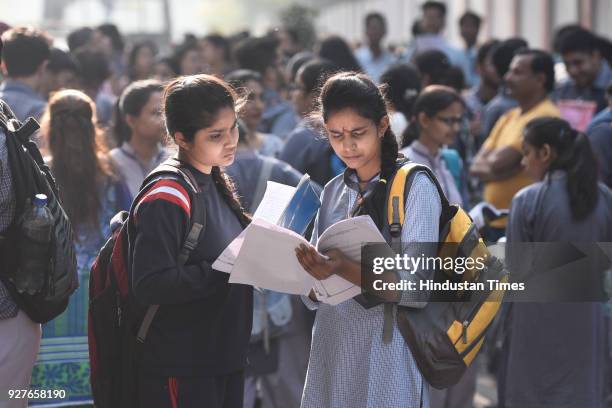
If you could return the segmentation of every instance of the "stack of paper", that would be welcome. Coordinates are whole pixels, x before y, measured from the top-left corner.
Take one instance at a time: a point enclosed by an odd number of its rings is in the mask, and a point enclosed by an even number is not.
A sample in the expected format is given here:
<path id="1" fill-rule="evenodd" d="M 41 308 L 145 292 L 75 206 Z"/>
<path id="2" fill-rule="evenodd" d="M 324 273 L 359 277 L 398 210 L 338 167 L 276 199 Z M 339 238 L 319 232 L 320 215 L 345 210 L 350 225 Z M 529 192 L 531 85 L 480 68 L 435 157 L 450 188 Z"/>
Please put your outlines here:
<path id="1" fill-rule="evenodd" d="M 300 182 L 296 189 L 268 181 L 267 189 L 262 201 L 255 214 L 253 222 L 232 242 L 215 262 L 213 268 L 230 274 L 229 282 L 245 284 L 285 293 L 306 295 L 313 289 L 319 300 L 331 304 L 338 304 L 361 293 L 361 288 L 339 276 L 334 275 L 323 281 L 316 280 L 302 268 L 295 254 L 295 249 L 302 244 L 310 245 L 302 235 L 318 210 L 320 202 L 309 184 Z M 334 248 L 341 251 L 352 260 L 360 262 L 362 245 L 371 242 L 386 242 L 369 216 L 361 216 L 341 221 L 331 226 L 322 233 L 318 241 L 317 250 L 322 253 Z"/>

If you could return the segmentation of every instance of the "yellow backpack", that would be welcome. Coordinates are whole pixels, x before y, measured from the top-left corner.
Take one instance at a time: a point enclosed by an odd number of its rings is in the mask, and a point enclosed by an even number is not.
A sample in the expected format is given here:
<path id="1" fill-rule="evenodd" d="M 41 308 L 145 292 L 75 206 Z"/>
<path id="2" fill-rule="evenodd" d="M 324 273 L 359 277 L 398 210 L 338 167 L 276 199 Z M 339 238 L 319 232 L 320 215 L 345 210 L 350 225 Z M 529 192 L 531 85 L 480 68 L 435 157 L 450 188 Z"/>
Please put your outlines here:
<path id="1" fill-rule="evenodd" d="M 440 283 L 447 281 L 454 282 L 482 283 L 485 289 L 473 291 L 466 290 L 450 291 L 441 297 L 432 293 L 429 301 L 424 308 L 397 307 L 397 322 L 399 330 L 410 349 L 422 374 L 429 384 L 440 389 L 456 384 L 481 348 L 487 331 L 499 310 L 505 290 L 489 287 L 487 280 L 494 280 L 504 283 L 509 279 L 501 262 L 491 255 L 468 214 L 460 206 L 449 203 L 440 185 L 432 171 L 424 165 L 409 162 L 400 166 L 388 188 L 386 208 L 386 216 L 393 248 L 399 247 L 404 216 L 405 201 L 415 175 L 420 172 L 426 173 L 435 184 L 440 196 L 442 206 L 437 256 L 443 258 L 484 258 L 485 269 L 467 268 L 460 275 L 451 269 L 436 270 L 434 281 Z M 393 324 L 393 304 L 386 303 L 385 308 L 385 329 L 382 336 L 387 343 L 391 339 Z"/>

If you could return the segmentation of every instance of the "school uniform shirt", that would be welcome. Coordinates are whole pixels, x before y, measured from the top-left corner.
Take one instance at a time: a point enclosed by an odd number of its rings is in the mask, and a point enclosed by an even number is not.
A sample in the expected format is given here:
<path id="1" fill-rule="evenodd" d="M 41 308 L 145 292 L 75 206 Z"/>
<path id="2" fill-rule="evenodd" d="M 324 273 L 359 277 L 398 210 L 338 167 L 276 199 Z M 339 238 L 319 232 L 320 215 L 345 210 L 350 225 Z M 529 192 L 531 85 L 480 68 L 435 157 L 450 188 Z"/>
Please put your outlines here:
<path id="1" fill-rule="evenodd" d="M 612 188 L 612 121 L 605 123 L 601 123 L 594 127 L 587 133 L 594 153 L 598 160 L 600 178 L 608 187 Z"/>
<path id="2" fill-rule="evenodd" d="M 500 118 L 493 129 L 490 135 L 484 143 L 483 148 L 489 150 L 493 150 L 506 147 L 511 147 L 521 154 L 524 128 L 531 120 L 541 117 L 559 117 L 559 111 L 550 99 L 545 99 L 526 112 L 522 112 L 520 107 L 514 108 Z M 515 194 L 522 188 L 534 182 L 524 169 L 513 176 L 506 179 L 486 182 L 484 188 L 484 200 L 499 209 L 508 209 Z M 505 228 L 508 219 L 504 218 L 491 222 L 491 227 L 501 228 Z"/>
<path id="3" fill-rule="evenodd" d="M 130 255 L 132 290 L 137 300 L 145 305 L 160 304 L 159 309 L 152 323 L 143 351 L 141 369 L 150 374 L 165 376 L 211 376 L 228 374 L 244 369 L 252 322 L 252 286 L 227 283 L 230 275 L 213 269 L 211 265 L 221 253 L 243 229 L 240 221 L 223 198 L 211 176 L 189 167 L 203 192 L 196 197 L 206 208 L 206 225 L 199 242 L 184 266 L 178 266 L 178 255 L 188 228 L 191 205 L 186 186 L 171 180 L 162 180 L 153 185 L 136 207 L 134 249 Z"/>
<path id="4" fill-rule="evenodd" d="M 125 183 L 128 188 L 132 198 L 135 198 L 139 191 L 143 181 L 149 173 L 170 156 L 170 152 L 159 143 L 157 152 L 153 155 L 148 163 L 142 163 L 137 156 L 135 150 L 128 142 L 124 142 L 121 146 L 110 151 L 110 156 L 116 169 L 119 171 Z"/>
<path id="5" fill-rule="evenodd" d="M 435 156 L 431 154 L 428 148 L 417 139 L 411 145 L 399 151 L 404 154 L 407 158 L 416 163 L 424 165 L 430 168 L 434 173 L 450 203 L 455 204 L 463 205 L 463 200 L 455 182 L 455 179 L 449 170 L 445 161 L 442 155 L 442 151 L 440 148 Z"/>
<path id="6" fill-rule="evenodd" d="M 382 75 L 387 68 L 398 60 L 396 56 L 389 52 L 383 49 L 380 55 L 374 56 L 371 50 L 368 46 L 362 46 L 355 51 L 355 57 L 364 71 L 375 83 L 379 83 Z"/>
<path id="7" fill-rule="evenodd" d="M 423 378 L 410 351 L 396 325 L 394 325 L 392 342 L 384 345 L 382 338 L 384 315 L 382 304 L 366 309 L 353 298 L 335 306 L 314 302 L 310 298 L 303 296 L 303 300 L 307 307 L 317 311 L 313 328 L 312 343 L 305 387 L 302 399 L 302 408 L 339 407 L 364 408 L 412 408 L 429 407 L 428 385 Z M 418 173 L 415 178 L 405 204 L 405 218 L 401 234 L 402 243 L 423 243 L 410 245 L 410 251 L 403 252 L 410 256 L 435 256 L 435 249 L 428 243 L 437 242 L 441 203 L 436 187 L 426 174 Z M 329 182 L 325 187 L 321 197 L 322 204 L 315 221 L 312 242 L 315 245 L 321 233 L 331 225 L 341 220 L 349 218 L 358 196 L 358 181 L 354 170 L 349 169 Z M 428 294 L 423 291 L 403 291 L 399 305 L 413 307 L 425 307 Z M 400 278 L 413 281 L 434 278 L 429 271 L 417 270 L 414 274 L 399 270 Z M 378 182 L 380 177 L 376 176 L 365 189 L 366 195 Z"/>
<path id="8" fill-rule="evenodd" d="M 497 95 L 490 100 L 482 109 L 481 130 L 480 138 L 481 142 L 487 139 L 498 120 L 502 116 L 510 110 L 518 106 L 518 103 L 512 98 L 508 96 L 504 87 L 501 87 Z"/>
<path id="9" fill-rule="evenodd" d="M 37 120 L 40 120 L 46 107 L 46 102 L 43 97 L 28 85 L 21 81 L 10 79 L 5 79 L 0 85 L 0 98 L 8 104 L 19 121 L 25 121 L 28 117 L 32 117 Z"/>
<path id="10" fill-rule="evenodd" d="M 272 162 L 272 168 L 268 180 L 287 185 L 293 186 L 297 186 L 302 176 L 302 174 L 286 163 L 272 157 L 266 157 L 250 149 L 237 152 L 234 162 L 225 169 L 227 173 L 235 184 L 241 203 L 245 209 L 251 209 L 263 164 L 266 162 Z"/>
<path id="11" fill-rule="evenodd" d="M 505 408 L 548 408 L 603 407 L 603 374 L 607 363 L 604 340 L 606 328 L 602 303 L 593 302 L 555 303 L 516 302 L 511 304 L 507 322 L 507 335 L 503 355 L 505 369 L 498 385 L 504 398 L 501 402 Z M 507 242 L 612 242 L 612 192 L 602 183 L 598 184 L 599 201 L 592 213 L 581 222 L 572 219 L 567 190 L 567 174 L 563 171 L 554 171 L 544 179 L 521 190 L 513 199 L 507 232 Z M 508 245 L 506 259 L 522 258 L 520 254 L 514 254 Z"/>
<path id="12" fill-rule="evenodd" d="M 316 130 L 317 125 L 305 118 L 289 136 L 283 149 L 280 154 L 279 159 L 288 163 L 297 170 L 302 173 L 308 173 L 313 181 L 323 186 L 337 174 L 332 168 L 331 158 L 333 150 L 326 137 Z"/>

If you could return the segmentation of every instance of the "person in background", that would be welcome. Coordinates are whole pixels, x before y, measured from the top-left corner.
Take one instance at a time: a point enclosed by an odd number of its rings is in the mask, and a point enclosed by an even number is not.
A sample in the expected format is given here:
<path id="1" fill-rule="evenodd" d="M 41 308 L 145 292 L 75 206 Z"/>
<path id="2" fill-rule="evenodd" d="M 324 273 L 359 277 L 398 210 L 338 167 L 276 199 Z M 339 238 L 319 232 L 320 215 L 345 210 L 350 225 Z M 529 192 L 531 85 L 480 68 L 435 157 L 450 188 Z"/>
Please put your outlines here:
<path id="1" fill-rule="evenodd" d="M 422 16 L 414 28 L 418 30 L 412 42 L 411 46 L 407 49 L 402 58 L 406 61 L 411 61 L 421 53 L 430 50 L 438 50 L 444 53 L 448 58 L 451 64 L 460 68 L 466 76 L 469 75 L 468 70 L 468 61 L 463 52 L 450 44 L 445 37 L 443 32 L 446 25 L 447 7 L 445 3 L 437 1 L 427 1 L 421 4 Z"/>
<path id="2" fill-rule="evenodd" d="M 115 166 L 129 190 L 131 197 L 135 198 L 146 176 L 169 156 L 169 151 L 162 144 L 165 134 L 161 112 L 161 98 L 163 87 L 161 82 L 154 80 L 135 81 L 124 90 L 117 104 L 115 118 L 114 134 L 117 140 L 117 148 L 110 150 L 110 156 Z"/>
<path id="3" fill-rule="evenodd" d="M 142 41 L 134 44 L 130 50 L 128 57 L 128 65 L 127 70 L 129 81 L 132 82 L 140 80 L 144 80 L 152 78 L 154 74 L 155 65 L 155 61 L 158 51 L 154 43 L 150 41 Z"/>
<path id="4" fill-rule="evenodd" d="M 30 28 L 22 27 L 17 27 L 8 30 L 1 35 L 3 45 L 1 58 L 6 76 L 4 80 L 0 85 L 0 98 L 10 106 L 18 119 L 22 122 L 31 116 L 39 121 L 47 103 L 39 92 L 45 75 L 46 66 L 50 56 L 50 45 L 51 39 L 44 33 Z"/>
<path id="5" fill-rule="evenodd" d="M 67 40 L 68 49 L 72 53 L 76 52 L 79 49 L 84 47 L 89 48 L 94 46 L 95 38 L 95 31 L 90 27 L 82 27 L 72 31 L 68 33 Z"/>
<path id="6" fill-rule="evenodd" d="M 515 54 L 509 70 L 504 79 L 511 97 L 516 100 L 519 106 L 509 111 L 500 118 L 474 159 L 469 172 L 485 183 L 484 192 L 484 200 L 499 209 L 508 209 L 515 194 L 522 188 L 532 183 L 534 179 L 522 168 L 522 134 L 527 123 L 538 117 L 558 117 L 560 113 L 548 96 L 554 87 L 554 62 L 550 54 L 543 51 L 531 49 L 523 49 Z M 503 218 L 492 222 L 485 232 L 485 240 L 494 242 L 505 233 L 507 219 Z"/>
<path id="7" fill-rule="evenodd" d="M 201 50 L 196 40 L 190 37 L 186 36 L 182 44 L 181 44 L 175 48 L 173 56 L 174 66 L 173 70 L 179 75 L 195 75 L 204 72 L 205 69 L 203 60 Z"/>
<path id="8" fill-rule="evenodd" d="M 77 79 L 79 83 L 79 88 L 89 96 L 96 104 L 96 113 L 97 119 L 103 127 L 110 125 L 113 111 L 114 102 L 112 97 L 107 93 L 101 91 L 103 84 L 109 79 L 112 74 L 109 67 L 107 59 L 102 52 L 86 48 L 82 48 L 73 53 L 79 68 Z"/>
<path id="9" fill-rule="evenodd" d="M 365 32 L 367 43 L 355 51 L 355 56 L 359 64 L 363 69 L 365 73 L 377 83 L 380 81 L 380 77 L 389 65 L 397 61 L 395 56 L 384 48 L 383 44 L 383 40 L 387 33 L 387 25 L 385 17 L 382 14 L 373 12 L 367 15 L 364 22 Z"/>
<path id="10" fill-rule="evenodd" d="M 553 96 L 554 101 L 563 101 L 572 100 L 589 101 L 594 103 L 593 109 L 590 113 L 591 117 L 608 106 L 605 94 L 606 87 L 612 80 L 612 71 L 607 62 L 602 56 L 599 39 L 590 31 L 581 28 L 572 30 L 562 35 L 559 40 L 559 51 L 566 68 L 569 78 L 555 89 Z"/>
<path id="11" fill-rule="evenodd" d="M 471 11 L 467 11 L 459 18 L 459 32 L 465 44 L 465 48 L 463 50 L 465 60 L 467 63 L 464 72 L 465 80 L 467 87 L 472 87 L 477 86 L 480 80 L 477 68 L 477 57 L 478 51 L 477 42 L 482 20 L 480 16 Z"/>
<path id="12" fill-rule="evenodd" d="M 51 48 L 50 57 L 41 83 L 40 90 L 41 95 L 48 99 L 52 93 L 62 89 L 72 89 L 76 87 L 76 80 L 78 69 L 76 61 L 70 53 L 57 48 Z"/>
<path id="13" fill-rule="evenodd" d="M 261 132 L 274 134 L 285 141 L 290 133 L 294 130 L 298 122 L 298 118 L 291 104 L 282 98 L 283 82 L 283 75 L 279 67 L 279 57 L 277 52 L 278 40 L 274 37 L 258 37 L 256 38 L 248 38 L 238 43 L 235 49 L 236 62 L 239 68 L 252 70 L 257 72 L 261 75 L 264 88 L 264 96 L 265 108 L 259 129 Z"/>
<path id="14" fill-rule="evenodd" d="M 176 64 L 171 56 L 163 56 L 156 59 L 153 70 L 153 78 L 158 80 L 162 82 L 167 82 L 174 78 L 178 75 L 175 69 Z"/>
<path id="15" fill-rule="evenodd" d="M 49 148 L 50 157 L 45 158 L 55 178 L 59 192 L 59 197 L 75 232 L 75 244 L 79 282 L 88 282 L 90 269 L 100 249 L 110 235 L 109 221 L 118 211 L 129 209 L 130 203 L 129 193 L 114 169 L 96 123 L 94 103 L 85 93 L 75 90 L 62 90 L 52 95 L 42 120 L 41 132 Z M 36 400 L 36 404 L 60 406 L 91 403 L 92 399 L 89 380 L 89 359 L 87 353 L 87 324 L 88 290 L 86 284 L 82 284 L 71 297 L 67 310 L 58 317 L 43 326 L 43 336 L 37 362 L 32 373 L 32 389 L 61 389 L 70 390 L 61 401 L 44 399 Z M 67 347 L 80 352 L 67 356 L 62 353 Z"/>
<path id="16" fill-rule="evenodd" d="M 442 52 L 438 50 L 427 50 L 417 55 L 414 61 L 414 63 L 418 70 L 421 78 L 421 84 L 423 88 L 430 85 L 443 84 L 447 81 L 447 76 L 448 72 L 451 67 L 451 64 L 447 56 Z"/>
<path id="17" fill-rule="evenodd" d="M 41 333 L 41 325 L 32 321 L 16 304 L 2 280 L 0 280 L 0 385 L 5 393 L 10 389 L 29 389 L 30 385 L 32 368 L 36 359 L 39 349 Z M 4 236 L 16 219 L 15 181 L 10 168 L 6 138 L 3 128 L 0 127 L 0 252 L 5 253 L 3 246 Z M 0 408 L 25 408 L 28 403 L 27 398 L 7 400 L 8 395 L 4 394 L 0 404 Z M 7 115 L 10 108 L 0 99 L 0 112 Z M 0 38 L 0 54 L 2 50 L 2 42 Z"/>
<path id="18" fill-rule="evenodd" d="M 219 34 L 209 34 L 200 41 L 201 52 L 206 72 L 221 78 L 226 74 L 231 71 L 230 60 L 231 58 L 229 41 L 223 36 Z"/>
<path id="19" fill-rule="evenodd" d="M 333 35 L 325 38 L 320 42 L 316 48 L 316 53 L 319 58 L 328 60 L 335 64 L 338 68 L 338 70 L 344 71 L 361 72 L 362 68 L 353 54 L 352 50 L 344 39 L 339 36 Z"/>
<path id="20" fill-rule="evenodd" d="M 587 407 L 603 407 L 605 369 L 607 364 L 605 338 L 604 303 L 585 300 L 566 303 L 560 301 L 544 303 L 518 302 L 507 304 L 510 308 L 506 326 L 502 368 L 498 381 L 500 406 L 511 408 L 552 406 L 562 408 Z M 512 273 L 519 273 L 528 279 L 546 271 L 522 266 L 534 260 L 526 253 L 525 247 L 511 244 L 534 242 L 579 242 L 587 245 L 612 241 L 612 191 L 597 180 L 597 166 L 588 137 L 576 131 L 566 121 L 556 118 L 537 118 L 526 124 L 523 140 L 523 163 L 526 170 L 537 182 L 519 191 L 513 199 L 507 232 L 506 260 Z M 596 268 L 595 262 L 590 264 L 586 261 L 579 273 L 589 276 L 588 268 Z M 597 282 L 595 290 L 602 291 L 602 285 Z"/>
<path id="21" fill-rule="evenodd" d="M 401 152 L 410 160 L 427 166 L 432 169 L 450 203 L 464 205 L 464 199 L 461 190 L 465 188 L 465 176 L 462 162 L 458 176 L 459 184 L 450 170 L 443 152 L 447 145 L 452 145 L 460 130 L 463 123 L 463 117 L 465 109 L 465 103 L 459 94 L 450 87 L 439 85 L 431 85 L 423 90 L 414 103 L 410 123 L 404 134 Z"/>
<path id="22" fill-rule="evenodd" d="M 125 41 L 117 26 L 114 24 L 107 23 L 99 26 L 94 30 L 94 49 L 103 53 L 107 59 L 111 75 L 107 81 L 101 87 L 100 93 L 104 95 L 114 103 L 123 89 L 129 82 L 127 69 L 128 69 L 124 53 L 125 45 Z"/>
<path id="23" fill-rule="evenodd" d="M 296 75 L 300 68 L 307 62 L 315 58 L 315 55 L 311 52 L 306 51 L 295 54 L 291 57 L 288 62 L 285 71 L 285 75 L 286 83 L 291 84 L 295 84 Z"/>
<path id="24" fill-rule="evenodd" d="M 309 115 L 315 108 L 320 87 L 323 81 L 338 70 L 336 66 L 328 60 L 314 59 L 303 65 L 298 72 L 296 78 L 295 88 L 292 92 L 292 101 L 296 111 L 301 115 L 302 119 L 296 128 L 289 136 L 279 158 L 289 164 L 300 172 L 309 174 L 312 180 L 323 186 L 335 176 L 343 171 L 344 167 L 340 160 L 334 153 L 328 141 L 322 137 L 320 124 L 310 118 Z"/>
<path id="25" fill-rule="evenodd" d="M 604 110 L 594 119 L 587 132 L 590 141 L 593 148 L 593 151 L 599 162 L 600 178 L 608 187 L 612 188 L 612 83 L 610 83 L 607 88 L 608 108 Z"/>
<path id="26" fill-rule="evenodd" d="M 493 67 L 494 73 L 497 75 L 499 86 L 497 95 L 486 104 L 482 112 L 481 129 L 481 140 L 483 141 L 487 139 L 493 128 L 500 117 L 510 110 L 517 106 L 517 101 L 510 96 L 506 85 L 503 81 L 505 76 L 509 69 L 514 56 L 519 49 L 527 47 L 527 42 L 521 38 L 512 38 L 503 41 L 490 51 L 490 61 Z"/>
<path id="27" fill-rule="evenodd" d="M 412 107 L 421 90 L 421 82 L 419 74 L 416 68 L 410 64 L 398 63 L 392 65 L 385 70 L 381 76 L 380 83 L 385 86 L 385 96 L 389 105 L 388 109 L 389 113 L 391 129 L 398 140 L 399 145 L 401 142 L 401 138 L 412 116 Z"/>
<path id="28" fill-rule="evenodd" d="M 481 45 L 478 51 L 476 61 L 476 71 L 478 72 L 479 80 L 477 84 L 464 93 L 464 98 L 467 108 L 470 121 L 470 134 L 475 141 L 475 145 L 478 149 L 483 142 L 482 127 L 483 111 L 486 105 L 497 95 L 500 84 L 499 78 L 495 71 L 491 61 L 491 50 L 500 43 L 496 40 L 490 40 Z"/>
<path id="29" fill-rule="evenodd" d="M 278 157 L 284 145 L 283 141 L 275 135 L 262 133 L 257 130 L 261 121 L 264 109 L 263 92 L 263 87 L 261 75 L 255 71 L 242 69 L 231 72 L 226 79 L 228 83 L 238 91 L 243 91 L 246 95 L 246 102 L 240 112 L 240 118 L 244 126 L 244 131 L 246 131 L 246 137 L 242 142 L 263 156 Z"/>

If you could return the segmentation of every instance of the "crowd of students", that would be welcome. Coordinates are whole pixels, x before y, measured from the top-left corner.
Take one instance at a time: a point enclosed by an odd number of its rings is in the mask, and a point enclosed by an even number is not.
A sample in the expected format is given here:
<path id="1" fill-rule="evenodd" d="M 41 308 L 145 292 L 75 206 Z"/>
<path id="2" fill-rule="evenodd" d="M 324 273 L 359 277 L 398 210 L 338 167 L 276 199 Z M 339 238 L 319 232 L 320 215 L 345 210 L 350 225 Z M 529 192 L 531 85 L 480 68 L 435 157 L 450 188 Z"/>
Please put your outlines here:
<path id="1" fill-rule="evenodd" d="M 313 245 L 328 225 L 358 214 L 372 214 L 401 156 L 431 167 L 449 201 L 468 209 L 483 200 L 500 209 L 510 209 L 510 217 L 492 221 L 482 232 L 489 243 L 506 235 L 508 242 L 571 241 L 612 241 L 612 43 L 581 26 L 571 25 L 559 28 L 551 52 L 530 48 L 525 38 L 477 41 L 482 18 L 468 10 L 458 22 L 465 47 L 453 47 L 444 36 L 446 8 L 443 2 L 427 1 L 404 49 L 385 47 L 386 19 L 381 13 L 369 13 L 364 21 L 364 43 L 355 48 L 340 36 L 322 37 L 312 49 L 300 42 L 299 27 L 283 27 L 264 36 L 188 36 L 165 57 L 152 42 L 127 43 L 115 25 L 81 28 L 67 35 L 68 51 L 53 47 L 51 38 L 37 29 L 3 26 L 1 98 L 21 120 L 34 116 L 43 124 L 36 140 L 57 181 L 63 206 L 74 227 L 80 285 L 64 314 L 39 328 L 15 304 L 0 281 L 0 389 L 65 389 L 68 397 L 61 401 L 32 400 L 32 406 L 91 404 L 87 342 L 88 277 L 93 261 L 110 233 L 109 219 L 119 210 L 129 210 L 147 174 L 172 155 L 190 170 L 203 194 L 191 198 L 180 182 L 161 180 L 135 202 L 136 232 L 130 254 L 133 295 L 144 305 L 163 305 L 153 321 L 140 364 L 138 398 L 145 407 L 357 407 L 411 407 L 456 408 L 473 406 L 479 364 L 473 364 L 459 384 L 442 391 L 428 387 L 396 326 L 390 340 L 383 337 L 385 304 L 364 307 L 357 299 L 334 306 L 318 302 L 314 294 L 302 298 L 228 283 L 228 276 L 211 268 L 220 253 L 249 223 L 268 180 L 295 186 L 308 172 L 323 202 L 309 234 Z M 500 407 L 601 407 L 609 394 L 609 317 L 601 303 L 562 305 L 512 305 L 507 308 L 501 358 L 496 374 Z M 407 198 L 401 242 L 437 242 L 441 204 L 435 185 L 424 173 L 416 175 Z M 323 257 L 311 247 L 300 247 L 295 254 L 304 269 L 319 281 L 335 274 L 361 286 L 360 266 L 336 250 Z M 177 263 L 181 242 L 188 229 L 191 199 L 201 200 L 208 214 L 201 242 L 184 266 Z M 0 130 L 0 233 L 12 223 L 14 214 L 3 135 Z M 426 307 L 426 293 L 405 292 L 389 301 L 408 307 Z M 26 401 L 4 401 L 0 395 L 0 408 L 21 407 Z M 404 279 L 427 278 L 424 270 Z"/>

